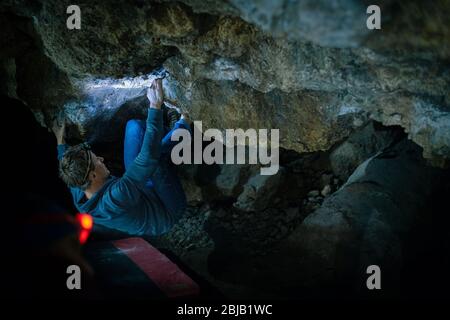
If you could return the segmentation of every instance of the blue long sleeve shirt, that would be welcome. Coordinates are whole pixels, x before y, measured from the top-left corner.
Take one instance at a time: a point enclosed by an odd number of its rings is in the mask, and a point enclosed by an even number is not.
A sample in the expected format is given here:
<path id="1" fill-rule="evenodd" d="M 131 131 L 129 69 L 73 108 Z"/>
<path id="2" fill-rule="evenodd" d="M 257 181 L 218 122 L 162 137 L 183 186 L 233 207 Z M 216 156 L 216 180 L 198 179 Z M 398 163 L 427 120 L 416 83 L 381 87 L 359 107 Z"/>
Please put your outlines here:
<path id="1" fill-rule="evenodd" d="M 162 111 L 157 109 L 149 109 L 146 125 L 146 129 L 141 150 L 135 160 L 121 178 L 110 176 L 102 188 L 88 200 L 80 188 L 70 188 L 75 205 L 80 212 L 89 212 L 93 217 L 95 223 L 135 235 L 157 235 L 166 232 L 175 222 L 164 206 L 153 188 L 149 188 L 146 184 L 156 170 L 160 156 L 160 143 L 163 131 Z M 62 158 L 68 145 L 58 145 L 58 159 Z"/>

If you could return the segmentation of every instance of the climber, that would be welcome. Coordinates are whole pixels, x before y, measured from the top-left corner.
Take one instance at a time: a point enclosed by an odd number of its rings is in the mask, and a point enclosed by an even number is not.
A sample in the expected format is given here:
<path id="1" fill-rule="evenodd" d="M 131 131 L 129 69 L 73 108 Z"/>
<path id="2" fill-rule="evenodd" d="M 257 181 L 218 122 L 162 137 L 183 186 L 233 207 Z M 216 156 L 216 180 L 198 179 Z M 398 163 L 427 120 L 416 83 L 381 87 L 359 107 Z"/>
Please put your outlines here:
<path id="1" fill-rule="evenodd" d="M 103 162 L 103 158 L 94 154 L 86 143 L 70 147 L 65 144 L 64 136 L 65 128 L 65 121 L 55 121 L 53 128 L 57 141 L 60 177 L 70 188 L 75 205 L 80 212 L 89 212 L 94 218 L 94 223 L 135 235 L 157 235 L 167 232 L 171 227 L 182 215 L 186 206 L 186 199 L 184 191 L 176 174 L 174 165 L 170 161 L 170 151 L 176 142 L 171 141 L 170 137 L 175 130 L 179 128 L 191 130 L 191 121 L 185 113 L 177 120 L 173 121 L 173 127 L 163 138 L 163 94 L 161 79 L 153 81 L 147 92 L 149 103 L 147 121 L 129 120 L 126 125 L 124 145 L 125 174 L 120 178 L 112 176 Z"/>

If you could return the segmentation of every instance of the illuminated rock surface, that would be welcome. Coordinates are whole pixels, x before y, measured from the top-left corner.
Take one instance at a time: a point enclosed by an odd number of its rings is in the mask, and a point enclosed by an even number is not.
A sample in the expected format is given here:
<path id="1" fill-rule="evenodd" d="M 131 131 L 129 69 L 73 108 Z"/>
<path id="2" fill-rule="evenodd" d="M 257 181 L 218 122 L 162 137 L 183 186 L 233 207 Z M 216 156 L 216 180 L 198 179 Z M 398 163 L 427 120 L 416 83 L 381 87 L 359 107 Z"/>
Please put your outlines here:
<path id="1" fill-rule="evenodd" d="M 227 275 L 229 260 L 252 264 L 244 257 L 268 254 L 275 244 L 295 257 L 288 273 L 304 267 L 303 254 L 293 254 L 300 246 L 314 257 L 308 262 L 328 268 L 311 281 L 330 281 L 329 272 L 333 268 L 345 275 L 346 265 L 336 262 L 348 253 L 335 249 L 342 244 L 351 248 L 350 239 L 360 236 L 367 240 L 355 250 L 363 250 L 372 244 L 371 234 L 376 239 L 386 239 L 387 245 L 374 248 L 378 258 L 391 243 L 400 253 L 395 232 L 399 224 L 415 225 L 433 184 L 424 191 L 416 186 L 421 184 L 398 175 L 408 196 L 419 191 L 419 203 L 411 209 L 397 208 L 388 200 L 384 212 L 373 203 L 379 201 L 371 188 L 348 186 L 336 192 L 359 165 L 385 148 L 398 142 L 405 131 L 409 140 L 421 147 L 414 150 L 415 155 L 422 154 L 428 161 L 417 160 L 418 176 L 430 177 L 428 165 L 445 168 L 450 157 L 450 23 L 450 4 L 445 1 L 379 1 L 382 11 L 382 30 L 369 31 L 365 24 L 365 5 L 359 1 L 347 1 L 191 0 L 150 2 L 125 0 L 112 3 L 107 2 L 77 1 L 82 11 L 82 30 L 67 30 L 66 23 L 68 1 L 35 1 L 6 0 L 0 6 L 1 92 L 24 101 L 32 109 L 42 126 L 49 126 L 53 118 L 63 110 L 69 120 L 68 133 L 71 143 L 86 139 L 93 143 L 115 173 L 122 173 L 122 141 L 124 125 L 129 118 L 144 118 L 146 110 L 145 89 L 152 71 L 162 66 L 170 73 L 164 81 L 166 98 L 172 103 L 189 112 L 194 120 L 203 120 L 204 128 L 279 128 L 283 174 L 263 181 L 249 166 L 229 168 L 224 166 L 200 167 L 184 166 L 181 172 L 192 209 L 167 237 L 158 240 L 195 265 L 210 254 L 212 242 L 217 250 L 210 257 L 210 264 L 224 268 L 210 268 L 215 276 L 236 283 L 245 278 L 255 286 L 265 276 L 272 277 L 271 269 L 258 273 Z M 385 218 L 396 211 L 401 214 L 408 211 L 398 222 Z M 369 220 L 379 224 L 361 230 L 361 223 Z M 314 255 L 317 246 L 326 257 L 319 262 Z M 316 230 L 327 223 L 332 226 L 323 233 Z M 395 164 L 411 163 L 401 155 Z M 381 210 L 379 216 L 367 212 L 371 209 Z M 392 185 L 383 180 L 386 193 Z M 271 261 L 285 262 L 274 254 Z M 346 211 L 358 217 L 349 220 Z M 366 194 L 367 202 L 359 202 Z"/>
<path id="2" fill-rule="evenodd" d="M 12 43 L 6 43 L 13 57 L 4 68 L 17 68 L 16 78 L 18 95 L 35 110 L 59 109 L 73 97 L 77 102 L 82 92 L 76 83 L 94 78 L 131 77 L 148 73 L 162 63 L 170 73 L 168 96 L 180 106 L 191 111 L 193 117 L 204 121 L 207 127 L 227 128 L 231 126 L 281 128 L 281 147 L 302 152 L 327 150 L 369 119 L 377 120 L 386 125 L 401 125 L 412 140 L 424 148 L 424 156 L 438 160 L 450 157 L 449 81 L 449 26 L 445 19 L 450 13 L 445 0 L 422 5 L 419 1 L 402 4 L 391 1 L 382 1 L 383 30 L 369 32 L 365 26 L 365 8 L 356 1 L 347 0 L 334 7 L 326 2 L 306 1 L 283 2 L 263 1 L 209 1 L 198 3 L 194 1 L 151 3 L 133 6 L 125 0 L 114 4 L 78 4 L 82 9 L 82 29 L 70 31 L 66 27 L 65 1 L 47 1 L 28 6 L 16 0 L 2 4 L 5 28 Z M 417 13 L 414 24 L 405 22 L 408 17 Z M 28 53 L 18 55 L 14 52 L 25 46 Z"/>

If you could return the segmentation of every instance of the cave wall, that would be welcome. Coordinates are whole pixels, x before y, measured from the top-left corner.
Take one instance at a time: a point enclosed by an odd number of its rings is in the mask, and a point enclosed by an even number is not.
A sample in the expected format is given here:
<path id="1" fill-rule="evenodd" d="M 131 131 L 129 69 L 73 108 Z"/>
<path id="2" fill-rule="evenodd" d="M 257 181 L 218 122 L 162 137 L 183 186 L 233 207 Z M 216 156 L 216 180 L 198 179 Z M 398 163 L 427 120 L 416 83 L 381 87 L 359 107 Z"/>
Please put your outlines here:
<path id="1" fill-rule="evenodd" d="M 412 240 L 415 231 L 426 235 L 431 211 L 432 195 L 438 191 L 436 182 L 443 173 L 438 169 L 424 166 L 419 147 L 409 141 L 403 140 L 378 153 L 363 162 L 340 189 L 325 200 L 320 208 L 305 218 L 301 226 L 291 234 L 284 245 L 303 249 L 302 253 L 292 259 L 302 260 L 293 263 L 300 266 L 299 276 L 303 278 L 304 285 L 335 285 L 350 288 L 368 296 L 365 284 L 367 265 L 378 265 L 383 272 L 383 289 L 389 294 L 398 293 L 407 280 L 406 270 L 411 267 L 411 252 L 421 252 L 422 244 L 415 244 Z M 425 238 L 420 237 L 423 244 L 431 245 Z M 424 274 L 417 274 L 420 279 Z"/>
<path id="2" fill-rule="evenodd" d="M 406 232 L 421 219 L 436 173 L 419 159 L 421 154 L 434 166 L 446 167 L 450 158 L 449 33 L 450 5 L 445 1 L 379 1 L 382 11 L 382 30 L 369 31 L 365 26 L 367 2 L 354 0 L 330 1 L 213 0 L 149 1 L 77 1 L 82 11 L 82 30 L 68 30 L 65 26 L 69 1 L 42 1 L 8 0 L 0 3 L 0 93 L 22 100 L 32 111 L 42 126 L 49 127 L 52 120 L 62 112 L 69 118 L 68 141 L 90 140 L 115 174 L 123 172 L 121 153 L 125 120 L 145 117 L 146 105 L 145 89 L 151 72 L 162 65 L 170 73 L 163 82 L 167 100 L 189 112 L 194 120 L 203 120 L 203 128 L 280 128 L 281 168 L 277 176 L 259 177 L 258 169 L 250 166 L 183 166 L 180 171 L 191 207 L 183 218 L 165 238 L 153 240 L 172 249 L 182 257 L 191 251 L 216 249 L 208 262 L 219 267 L 209 271 L 219 278 L 236 282 L 254 281 L 254 286 L 269 278 L 275 287 L 297 281 L 303 285 L 310 280 L 312 286 L 350 277 L 372 258 L 388 265 L 394 280 L 400 267 Z M 341 187 L 360 164 L 403 138 L 405 131 L 415 158 L 411 159 L 404 149 L 390 160 L 372 161 L 374 174 L 367 179 L 379 185 L 358 181 Z M 262 273 L 253 274 L 249 256 L 266 254 L 277 243 L 281 252 L 270 256 L 276 262 Z M 399 173 L 396 179 L 390 179 L 392 170 Z M 211 252 L 201 252 L 202 260 Z M 258 267 L 268 264 L 264 259 Z"/>
<path id="3" fill-rule="evenodd" d="M 90 3 L 81 1 L 78 5 L 82 8 L 82 30 L 65 29 L 67 1 L 36 1 L 32 5 L 25 1 L 5 1 L 0 7 L 7 28 L 3 29 L 5 44 L 9 49 L 2 59 L 4 71 L 16 67 L 16 76 L 8 78 L 8 88 L 17 87 L 17 94 L 32 108 L 45 124 L 52 115 L 69 103 L 72 107 L 68 113 L 79 115 L 86 110 L 86 102 L 72 105 L 83 100 L 84 93 L 79 83 L 94 78 L 120 78 L 145 74 L 162 64 L 171 73 L 166 82 L 166 94 L 172 102 L 191 112 L 193 118 L 203 120 L 206 127 L 281 128 L 281 147 L 301 152 L 327 150 L 373 118 L 386 125 L 398 125 L 403 127 L 411 139 L 424 148 L 424 156 L 441 165 L 450 154 L 449 81 L 449 26 L 446 22 L 450 8 L 444 0 L 425 4 L 420 1 L 381 1 L 383 29 L 369 32 L 365 25 L 365 3 L 358 1 L 319 2 L 318 1 L 171 1 L 151 2 L 127 1 Z"/>

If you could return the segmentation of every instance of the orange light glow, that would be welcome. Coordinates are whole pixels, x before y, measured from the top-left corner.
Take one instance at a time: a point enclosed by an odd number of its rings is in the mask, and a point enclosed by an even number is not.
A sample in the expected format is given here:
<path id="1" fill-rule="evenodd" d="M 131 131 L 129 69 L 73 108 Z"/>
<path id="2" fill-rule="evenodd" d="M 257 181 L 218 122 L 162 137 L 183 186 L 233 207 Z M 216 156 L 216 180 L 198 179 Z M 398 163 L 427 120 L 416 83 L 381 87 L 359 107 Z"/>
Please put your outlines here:
<path id="1" fill-rule="evenodd" d="M 81 226 L 85 229 L 89 230 L 92 229 L 93 225 L 93 220 L 91 216 L 87 214 L 81 214 Z"/>
<path id="2" fill-rule="evenodd" d="M 81 230 L 79 234 L 79 238 L 80 244 L 84 244 L 87 240 L 89 236 L 89 231 L 87 230 Z"/>
<path id="3" fill-rule="evenodd" d="M 87 240 L 89 236 L 91 230 L 93 226 L 93 220 L 92 216 L 86 213 L 79 213 L 75 216 L 81 228 L 80 232 L 79 233 L 79 240 L 81 244 L 84 244 Z"/>

